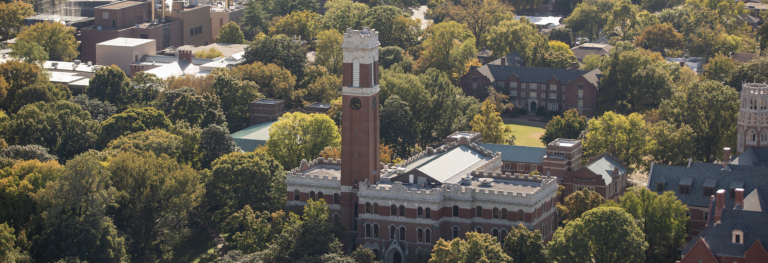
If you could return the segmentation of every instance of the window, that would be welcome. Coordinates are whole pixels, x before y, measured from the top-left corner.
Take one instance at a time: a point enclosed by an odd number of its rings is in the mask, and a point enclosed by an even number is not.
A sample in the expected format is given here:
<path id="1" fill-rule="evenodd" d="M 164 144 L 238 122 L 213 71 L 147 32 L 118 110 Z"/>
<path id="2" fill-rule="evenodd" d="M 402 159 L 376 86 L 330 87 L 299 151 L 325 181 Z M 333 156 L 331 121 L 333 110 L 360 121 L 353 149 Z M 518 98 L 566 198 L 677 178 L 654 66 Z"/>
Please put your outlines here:
<path id="1" fill-rule="evenodd" d="M 544 99 L 546 98 L 546 93 L 541 93 L 541 98 Z"/>
<path id="2" fill-rule="evenodd" d="M 557 85 L 553 84 L 550 84 L 550 90 L 556 91 L 557 89 Z"/>
<path id="3" fill-rule="evenodd" d="M 455 226 L 452 229 L 452 239 L 458 238 L 459 236 L 459 227 Z"/>
<path id="4" fill-rule="evenodd" d="M 367 223 L 365 225 L 365 236 L 366 238 L 370 238 L 371 236 L 371 225 Z"/>
<path id="5" fill-rule="evenodd" d="M 319 199 L 324 199 L 324 194 L 322 192 L 318 192 L 317 197 Z"/>
<path id="6" fill-rule="evenodd" d="M 493 215 L 492 213 L 493 219 L 499 219 L 499 209 L 497 208 L 493 208 Z"/>
<path id="7" fill-rule="evenodd" d="M 686 195 L 690 194 L 690 186 L 686 185 L 680 185 L 679 188 L 679 192 L 680 194 L 684 194 Z"/>
<path id="8" fill-rule="evenodd" d="M 507 215 L 507 211 L 506 209 L 502 209 L 501 212 L 501 219 L 505 219 L 504 220 L 508 219 Z"/>
<path id="9" fill-rule="evenodd" d="M 517 164 L 517 170 L 520 171 L 524 171 L 524 164 Z"/>
<path id="10" fill-rule="evenodd" d="M 105 19 L 109 19 L 109 12 L 103 12 L 102 14 L 102 18 Z"/>
<path id="11" fill-rule="evenodd" d="M 545 236 L 549 233 L 548 230 L 546 221 L 545 220 L 542 224 L 542 235 Z"/>
<path id="12" fill-rule="evenodd" d="M 418 207 L 417 210 L 417 218 L 423 218 L 423 211 L 422 207 Z"/>
<path id="13" fill-rule="evenodd" d="M 374 203 L 373 206 L 373 214 L 379 214 L 379 207 L 377 203 Z"/>
<path id="14" fill-rule="evenodd" d="M 199 33 L 197 34 L 202 34 L 203 29 L 202 26 L 200 26 L 198 27 L 198 31 Z"/>
<path id="15" fill-rule="evenodd" d="M 578 89 L 581 89 L 579 90 L 583 89 L 583 84 L 578 84 Z"/>
<path id="16" fill-rule="evenodd" d="M 557 98 L 556 93 L 550 93 L 550 99 L 556 99 Z"/>
<path id="17" fill-rule="evenodd" d="M 707 221 L 708 219 L 708 212 L 704 212 L 704 220 Z"/>
<path id="18" fill-rule="evenodd" d="M 333 199 L 334 204 L 340 204 L 340 195 L 338 194 L 334 194 L 334 201 Z"/>
<path id="19" fill-rule="evenodd" d="M 714 195 L 714 188 L 709 187 L 705 187 L 704 190 L 704 196 L 710 196 Z"/>
<path id="20" fill-rule="evenodd" d="M 431 217 L 431 212 L 430 208 L 426 208 L 425 211 L 425 217 L 426 219 L 430 219 Z"/>
<path id="21" fill-rule="evenodd" d="M 521 83 L 521 88 L 525 89 L 526 87 L 525 83 Z"/>
<path id="22" fill-rule="evenodd" d="M 733 236 L 733 238 L 732 243 L 739 244 L 743 244 L 743 232 L 740 230 L 733 230 L 732 234 Z"/>
<path id="23" fill-rule="evenodd" d="M 558 104 L 556 103 L 548 103 L 548 109 L 551 111 L 557 111 L 558 109 Z"/>
<path id="24" fill-rule="evenodd" d="M 730 189 L 730 198 L 733 199 L 735 198 L 735 189 Z"/>
<path id="25" fill-rule="evenodd" d="M 510 82 L 510 87 L 513 88 L 517 88 L 517 82 Z"/>
<path id="26" fill-rule="evenodd" d="M 472 77 L 472 82 L 475 83 L 473 82 L 477 82 L 477 77 L 475 76 Z"/>
<path id="27" fill-rule="evenodd" d="M 478 217 L 482 218 L 483 214 L 483 210 L 481 206 L 477 206 L 476 209 L 476 217 Z"/>
<path id="28" fill-rule="evenodd" d="M 391 205 L 390 208 L 390 215 L 392 216 L 396 216 L 397 214 L 397 209 L 395 205 Z"/>
<path id="29" fill-rule="evenodd" d="M 578 106 L 579 108 L 583 107 L 583 99 L 579 99 L 578 102 Z"/>
<path id="30" fill-rule="evenodd" d="M 297 190 L 294 190 L 294 201 L 300 201 L 300 192 L 297 188 Z"/>
<path id="31" fill-rule="evenodd" d="M 114 28 L 118 27 L 116 25 L 116 21 L 112 21 L 112 27 Z"/>
<path id="32" fill-rule="evenodd" d="M 479 233 L 483 233 L 483 232 L 482 228 L 478 226 L 477 228 L 476 226 L 475 232 Z"/>
<path id="33" fill-rule="evenodd" d="M 372 208 L 370 203 L 366 203 L 365 206 L 365 213 L 370 214 L 371 212 L 371 208 Z"/>
<path id="34" fill-rule="evenodd" d="M 578 98 L 581 99 L 583 98 L 583 90 L 578 90 Z"/>
<path id="35" fill-rule="evenodd" d="M 537 169 L 537 165 L 533 164 L 531 164 L 531 171 L 536 171 Z"/>
<path id="36" fill-rule="evenodd" d="M 524 211 L 522 210 L 518 210 L 517 215 L 517 221 L 524 221 Z"/>
<path id="37" fill-rule="evenodd" d="M 499 240 L 499 231 L 497 229 L 493 229 L 492 231 L 492 235 L 496 240 L 497 238 L 497 242 L 501 242 Z"/>
<path id="38" fill-rule="evenodd" d="M 358 208 L 358 202 L 354 202 L 354 218 L 358 218 L 358 213 L 359 215 Z M 355 226 L 358 224 L 354 224 Z"/>
<path id="39" fill-rule="evenodd" d="M 510 91 L 510 96 L 515 97 L 517 96 L 517 91 L 513 90 L 514 91 Z"/>
<path id="40" fill-rule="evenodd" d="M 360 64 L 358 60 L 353 60 L 353 81 L 352 86 L 355 87 L 359 87 L 360 78 L 359 74 L 360 70 Z"/>
<path id="41" fill-rule="evenodd" d="M 521 92 L 521 97 L 526 97 L 526 92 Z"/>
<path id="42" fill-rule="evenodd" d="M 531 83 L 530 86 L 531 89 L 534 90 L 532 89 L 537 89 L 537 84 L 535 83 Z"/>
<path id="43" fill-rule="evenodd" d="M 419 243 L 423 242 L 423 232 L 421 228 L 420 228 L 418 229 L 417 230 L 417 242 Z"/>
<path id="44" fill-rule="evenodd" d="M 431 231 L 430 229 L 426 229 L 425 232 L 425 241 L 426 243 L 430 243 L 431 245 Z"/>
<path id="45" fill-rule="evenodd" d="M 403 216 L 404 218 L 405 214 L 405 208 L 402 204 L 399 208 L 399 216 Z"/>
<path id="46" fill-rule="evenodd" d="M 379 238 L 379 226 L 378 224 L 374 224 L 373 227 L 373 238 Z"/>
<path id="47" fill-rule="evenodd" d="M 452 213 L 453 211 L 452 215 L 453 213 L 453 217 L 458 217 L 459 215 L 459 207 L 457 206 L 453 206 Z"/>
<path id="48" fill-rule="evenodd" d="M 315 192 L 313 191 L 311 191 L 309 197 L 311 200 L 316 201 Z"/>
<path id="49" fill-rule="evenodd" d="M 140 34 L 140 38 L 143 39 L 148 39 L 148 35 L 146 34 Z"/>
<path id="50" fill-rule="evenodd" d="M 395 239 L 396 227 L 394 226 L 390 226 L 390 239 L 393 240 Z"/>
<path id="51" fill-rule="evenodd" d="M 657 192 L 664 192 L 664 184 L 662 183 L 657 183 Z"/>
<path id="52" fill-rule="evenodd" d="M 505 238 L 507 235 L 507 230 L 503 229 L 500 232 L 500 242 L 503 243 Z"/>
<path id="53" fill-rule="evenodd" d="M 530 97 L 532 98 L 536 98 L 537 96 L 536 92 L 530 92 Z"/>
<path id="54" fill-rule="evenodd" d="M 403 226 L 401 226 L 400 229 L 400 234 L 399 239 L 402 241 L 406 240 L 405 239 L 405 234 L 406 228 Z"/>
<path id="55" fill-rule="evenodd" d="M 190 29 L 190 36 L 194 36 L 195 30 L 194 29 Z"/>
<path id="56" fill-rule="evenodd" d="M 505 86 L 505 82 L 501 81 L 497 82 L 496 81 L 497 87 L 504 88 Z"/>

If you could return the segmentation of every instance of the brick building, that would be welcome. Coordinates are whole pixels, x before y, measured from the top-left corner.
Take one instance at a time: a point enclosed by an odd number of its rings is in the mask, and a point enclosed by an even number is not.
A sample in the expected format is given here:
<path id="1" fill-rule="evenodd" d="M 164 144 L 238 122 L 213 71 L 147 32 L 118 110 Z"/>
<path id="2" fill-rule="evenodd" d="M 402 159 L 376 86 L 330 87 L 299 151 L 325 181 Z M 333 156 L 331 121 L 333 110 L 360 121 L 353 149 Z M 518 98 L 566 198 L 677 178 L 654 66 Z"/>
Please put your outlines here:
<path id="1" fill-rule="evenodd" d="M 750 148 L 756 147 L 759 148 L 768 147 L 768 84 L 760 83 L 744 83 L 740 95 L 740 108 L 738 116 L 737 129 L 737 154 L 741 154 Z"/>
<path id="2" fill-rule="evenodd" d="M 599 80 L 602 76 L 599 69 L 588 71 L 578 70 L 575 65 L 570 69 L 539 68 L 533 67 L 509 66 L 506 62 L 506 58 L 502 57 L 499 64 L 489 63 L 480 67 L 472 67 L 469 72 L 460 79 L 459 85 L 467 95 L 476 96 L 480 94 L 475 94 L 479 87 L 494 86 L 496 90 L 508 92 L 511 101 L 517 105 L 523 105 L 532 112 L 543 106 L 548 110 L 562 112 L 569 109 L 577 109 L 581 115 L 592 117 L 597 104 L 597 99 L 600 94 Z"/>

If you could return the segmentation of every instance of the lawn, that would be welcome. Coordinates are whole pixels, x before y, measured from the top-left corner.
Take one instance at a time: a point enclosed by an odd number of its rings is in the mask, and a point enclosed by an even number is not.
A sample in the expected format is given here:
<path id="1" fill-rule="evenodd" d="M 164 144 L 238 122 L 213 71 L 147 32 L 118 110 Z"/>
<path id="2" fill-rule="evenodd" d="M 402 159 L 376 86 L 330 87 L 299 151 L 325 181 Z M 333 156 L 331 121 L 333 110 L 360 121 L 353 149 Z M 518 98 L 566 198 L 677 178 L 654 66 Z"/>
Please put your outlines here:
<path id="1" fill-rule="evenodd" d="M 523 146 L 542 147 L 546 146 L 538 139 L 545 133 L 545 129 L 541 127 L 534 126 L 527 124 L 517 122 L 505 121 L 505 125 L 506 124 L 513 130 L 513 134 L 516 138 L 515 145 Z"/>

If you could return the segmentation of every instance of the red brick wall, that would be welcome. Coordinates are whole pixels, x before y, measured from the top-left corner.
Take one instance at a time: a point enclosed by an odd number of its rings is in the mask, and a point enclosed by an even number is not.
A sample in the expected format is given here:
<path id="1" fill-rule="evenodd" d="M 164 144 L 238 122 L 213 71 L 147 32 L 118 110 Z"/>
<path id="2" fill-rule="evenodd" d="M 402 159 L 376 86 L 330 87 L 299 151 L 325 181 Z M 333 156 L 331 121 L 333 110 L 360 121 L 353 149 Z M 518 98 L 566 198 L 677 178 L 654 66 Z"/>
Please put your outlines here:
<path id="1" fill-rule="evenodd" d="M 588 117 L 592 117 L 597 104 L 598 91 L 596 87 L 589 82 L 582 76 L 580 76 L 572 81 L 566 85 L 565 98 L 565 109 L 576 108 L 578 107 L 578 85 L 583 83 L 583 107 L 582 114 Z"/>

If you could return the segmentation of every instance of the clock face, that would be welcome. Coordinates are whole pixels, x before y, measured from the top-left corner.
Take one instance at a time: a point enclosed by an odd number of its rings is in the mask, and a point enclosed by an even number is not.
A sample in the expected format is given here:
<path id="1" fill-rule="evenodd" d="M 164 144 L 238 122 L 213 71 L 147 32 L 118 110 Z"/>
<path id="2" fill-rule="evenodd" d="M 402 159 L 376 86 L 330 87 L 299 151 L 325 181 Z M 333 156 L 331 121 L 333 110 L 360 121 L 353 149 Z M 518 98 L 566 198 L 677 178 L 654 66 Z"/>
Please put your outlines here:
<path id="1" fill-rule="evenodd" d="M 361 99 L 356 98 L 352 98 L 350 101 L 350 107 L 354 110 L 359 110 L 361 108 L 362 104 L 360 100 Z"/>

